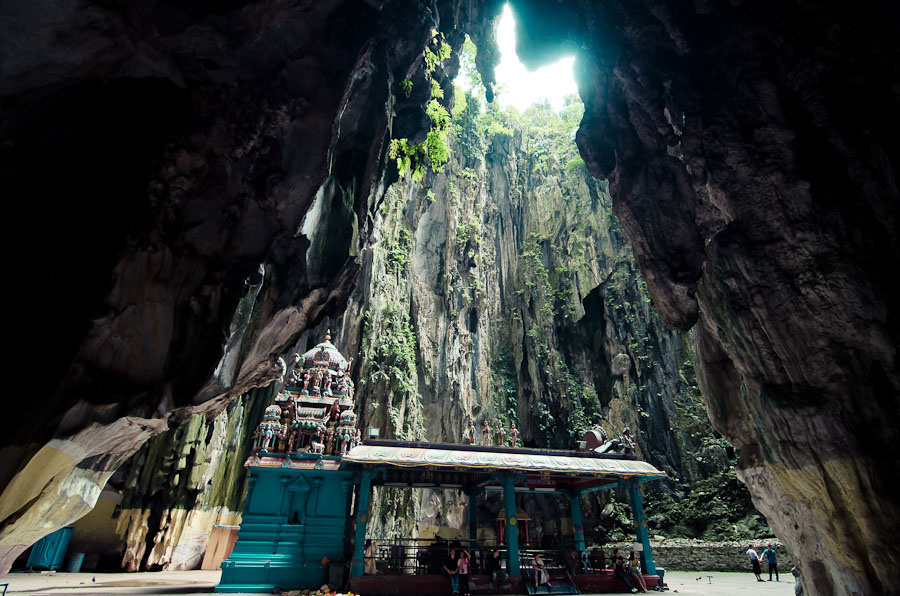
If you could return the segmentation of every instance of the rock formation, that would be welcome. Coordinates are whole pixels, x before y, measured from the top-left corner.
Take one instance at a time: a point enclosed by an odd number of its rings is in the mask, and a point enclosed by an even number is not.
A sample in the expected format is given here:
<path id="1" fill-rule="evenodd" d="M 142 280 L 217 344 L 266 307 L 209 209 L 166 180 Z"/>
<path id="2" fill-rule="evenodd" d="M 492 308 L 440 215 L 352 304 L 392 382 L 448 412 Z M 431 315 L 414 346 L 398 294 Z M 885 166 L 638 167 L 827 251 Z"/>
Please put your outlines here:
<path id="1" fill-rule="evenodd" d="M 18 322 L 9 369 L 22 386 L 14 386 L 1 447 L 0 562 L 5 567 L 31 540 L 84 514 L 108 477 L 147 437 L 194 414 L 218 412 L 234 397 L 281 374 L 275 357 L 323 315 L 340 312 L 360 269 L 355 260 L 371 231 L 365 206 L 385 189 L 387 135 L 419 140 L 426 128 L 422 50 L 437 28 L 456 48 L 467 31 L 484 51 L 478 62 L 486 75 L 495 54 L 485 36 L 500 4 L 453 1 L 428 3 L 327 1 L 134 4 L 71 0 L 37 4 L 15 0 L 0 7 L 0 181 L 13 211 L 8 239 L 12 280 L 21 281 L 11 312 Z M 518 54 L 530 64 L 576 49 L 579 86 L 586 110 L 577 141 L 590 173 L 609 180 L 615 211 L 629 237 L 656 311 L 671 326 L 694 329 L 697 368 L 712 423 L 742 451 L 741 473 L 759 506 L 803 569 L 810 594 L 896 592 L 900 511 L 896 456 L 898 435 L 897 308 L 890 271 L 898 270 L 897 221 L 897 14 L 891 4 L 595 1 L 513 1 L 521 21 Z M 403 79 L 413 82 L 413 94 L 397 92 Z"/>
<path id="2" fill-rule="evenodd" d="M 493 111 L 478 116 L 477 96 L 456 97 L 467 109 L 456 108 L 451 161 L 438 173 L 396 183 L 370 209 L 374 223 L 371 243 L 362 251 L 363 274 L 348 306 L 364 329 L 360 340 L 359 395 L 364 426 L 379 427 L 382 437 L 462 443 L 469 421 L 479 430 L 487 420 L 495 442 L 497 429 L 517 423 L 520 445 L 571 449 L 586 430 L 600 425 L 614 438 L 626 425 L 636 432 L 641 456 L 669 472 L 678 489 L 728 469 L 728 457 L 707 423 L 694 377 L 690 336 L 667 330 L 652 309 L 629 247 L 616 221 L 606 186 L 589 176 L 572 140 L 583 112 L 580 101 L 571 101 L 562 119 L 547 106 L 534 106 L 521 117 Z M 466 510 L 454 506 L 454 495 L 413 492 L 376 498 L 375 535 L 407 534 L 442 525 L 462 527 Z"/>
<path id="3" fill-rule="evenodd" d="M 756 503 L 803 570 L 805 588 L 815 594 L 898 593 L 892 574 L 900 562 L 897 444 L 900 386 L 897 368 L 897 303 L 889 278 L 898 265 L 896 138 L 885 132 L 897 128 L 897 47 L 888 31 L 898 16 L 873 6 L 698 2 L 688 5 L 612 1 L 576 11 L 578 18 L 547 20 L 545 3 L 523 3 L 522 56 L 534 64 L 566 32 L 583 44 L 577 77 L 587 110 L 577 141 L 592 174 L 609 178 L 616 211 L 630 238 L 657 311 L 669 323 L 682 329 L 693 325 L 701 385 L 713 425 L 741 451 L 740 473 Z"/>

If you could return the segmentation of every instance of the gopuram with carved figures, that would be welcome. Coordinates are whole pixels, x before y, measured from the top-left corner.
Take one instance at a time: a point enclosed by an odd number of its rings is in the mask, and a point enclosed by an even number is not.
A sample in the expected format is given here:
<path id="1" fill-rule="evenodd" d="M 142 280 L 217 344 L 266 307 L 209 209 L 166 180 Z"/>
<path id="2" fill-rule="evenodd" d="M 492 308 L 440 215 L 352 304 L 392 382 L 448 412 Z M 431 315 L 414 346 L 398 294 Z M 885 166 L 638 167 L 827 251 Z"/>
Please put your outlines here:
<path id="1" fill-rule="evenodd" d="M 615 489 L 625 490 L 630 498 L 635 531 L 634 550 L 638 551 L 647 587 L 662 586 L 662 571 L 654 565 L 639 485 L 666 475 L 634 455 L 634 445 L 627 428 L 619 439 L 609 440 L 600 428 L 587 433 L 574 451 L 520 448 L 514 423 L 508 430 L 484 420 L 480 434 L 470 420 L 460 444 L 360 439 L 349 363 L 327 337 L 304 355 L 296 355 L 284 389 L 267 409 L 254 437 L 254 448 L 245 465 L 250 474 L 240 530 L 233 552 L 222 564 L 222 578 L 215 592 L 259 593 L 320 587 L 324 584 L 365 596 L 396 594 L 451 594 L 450 582 L 442 567 L 453 547 L 470 552 L 470 585 L 472 593 L 534 594 L 632 591 L 611 570 L 613 563 L 586 549 L 581 510 L 582 497 L 592 492 Z M 468 523 L 456 540 L 370 536 L 367 532 L 372 487 L 456 490 L 467 496 Z M 550 548 L 529 543 L 528 516 L 516 501 L 521 493 L 546 493 L 549 498 L 561 498 L 568 510 L 569 534 Z M 497 519 L 479 519 L 479 499 L 489 498 L 498 492 L 503 506 Z M 549 586 L 536 585 L 532 567 L 539 554 L 547 563 Z M 509 576 L 499 586 L 492 583 L 491 570 L 499 567 Z"/>

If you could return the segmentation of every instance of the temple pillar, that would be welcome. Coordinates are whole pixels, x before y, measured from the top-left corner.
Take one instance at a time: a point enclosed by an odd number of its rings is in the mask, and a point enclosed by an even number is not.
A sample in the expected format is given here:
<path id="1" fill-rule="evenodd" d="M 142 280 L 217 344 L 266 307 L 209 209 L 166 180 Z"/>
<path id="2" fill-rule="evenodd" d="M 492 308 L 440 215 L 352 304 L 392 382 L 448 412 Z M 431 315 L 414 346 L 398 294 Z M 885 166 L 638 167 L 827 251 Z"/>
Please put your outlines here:
<path id="1" fill-rule="evenodd" d="M 643 509 L 642 501 L 639 483 L 637 479 L 632 478 L 625 481 L 629 493 L 634 523 L 636 531 L 637 541 L 642 544 L 643 549 L 640 555 L 642 569 L 645 574 L 652 575 L 657 575 L 655 563 L 652 556 L 652 552 L 649 537 L 647 519 Z"/>
<path id="2" fill-rule="evenodd" d="M 351 563 L 350 577 L 362 577 L 364 572 L 364 554 L 366 530 L 368 518 L 368 510 L 371 492 L 371 481 L 375 471 L 368 469 L 364 469 L 361 473 L 357 506 L 357 511 L 354 547 Z"/>
<path id="3" fill-rule="evenodd" d="M 503 477 L 504 501 L 506 521 L 507 570 L 510 576 L 520 577 L 521 575 L 519 556 L 518 529 L 517 509 L 515 491 L 515 476 L 511 474 L 505 474 Z"/>
<path id="4" fill-rule="evenodd" d="M 574 532 L 574 542 L 575 550 L 580 554 L 584 552 L 585 548 L 585 541 L 583 524 L 580 500 L 581 500 L 581 491 L 574 491 L 569 494 L 572 520 Z"/>

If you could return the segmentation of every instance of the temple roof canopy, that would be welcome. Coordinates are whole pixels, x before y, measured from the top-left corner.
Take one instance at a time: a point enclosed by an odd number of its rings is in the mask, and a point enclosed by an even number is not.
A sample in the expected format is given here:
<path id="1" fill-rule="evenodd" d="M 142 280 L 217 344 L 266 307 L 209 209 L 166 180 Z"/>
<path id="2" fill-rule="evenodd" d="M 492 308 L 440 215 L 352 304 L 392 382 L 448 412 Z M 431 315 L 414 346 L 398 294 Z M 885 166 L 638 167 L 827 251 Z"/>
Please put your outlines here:
<path id="1" fill-rule="evenodd" d="M 665 473 L 646 462 L 623 456 L 604 456 L 582 452 L 483 447 L 476 449 L 467 446 L 386 441 L 366 441 L 347 452 L 343 459 L 343 466 L 377 467 L 404 470 L 412 481 L 419 481 L 430 472 L 441 470 L 483 477 L 494 472 L 520 472 L 523 476 L 541 480 L 543 486 L 576 485 L 587 487 L 583 481 L 615 482 L 629 477 L 644 481 L 666 477 Z M 463 480 L 464 485 L 471 484 Z"/>

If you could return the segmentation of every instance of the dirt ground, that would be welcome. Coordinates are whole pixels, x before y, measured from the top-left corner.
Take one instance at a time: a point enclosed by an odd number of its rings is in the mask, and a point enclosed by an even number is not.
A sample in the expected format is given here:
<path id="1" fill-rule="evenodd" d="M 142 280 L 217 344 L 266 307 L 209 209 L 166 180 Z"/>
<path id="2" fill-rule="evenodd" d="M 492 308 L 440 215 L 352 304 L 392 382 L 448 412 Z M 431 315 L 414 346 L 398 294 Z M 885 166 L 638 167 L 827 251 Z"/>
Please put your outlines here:
<path id="1" fill-rule="evenodd" d="M 210 593 L 219 580 L 220 571 L 171 571 L 165 572 L 101 574 L 79 573 L 12 573 L 0 579 L 0 591 L 3 583 L 9 583 L 7 595 L 20 594 L 27 596 L 73 595 L 81 596 L 131 594 L 158 595 L 176 594 L 187 596 Z M 757 582 L 749 571 L 744 573 L 704 572 L 685 572 L 669 571 L 665 576 L 669 589 L 668 593 L 689 596 L 746 596 L 753 595 L 794 596 L 794 578 L 788 574 L 782 574 L 780 582 Z"/>

